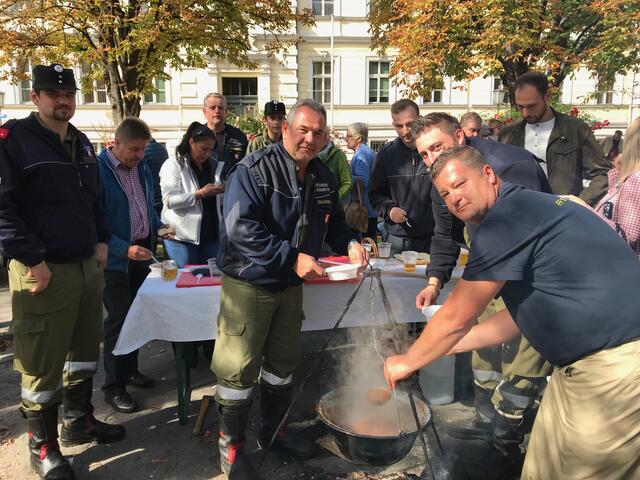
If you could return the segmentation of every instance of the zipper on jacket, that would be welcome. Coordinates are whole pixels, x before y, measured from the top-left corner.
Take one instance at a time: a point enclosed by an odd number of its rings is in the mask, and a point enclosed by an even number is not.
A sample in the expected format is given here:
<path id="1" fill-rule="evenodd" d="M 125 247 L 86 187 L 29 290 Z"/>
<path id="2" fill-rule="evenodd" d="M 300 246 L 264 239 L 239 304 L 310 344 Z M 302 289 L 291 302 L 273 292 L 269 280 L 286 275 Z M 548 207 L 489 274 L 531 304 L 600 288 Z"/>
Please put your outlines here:
<path id="1" fill-rule="evenodd" d="M 299 233 L 298 237 L 297 248 L 301 248 L 304 243 L 306 230 L 309 224 L 308 219 L 308 212 L 313 189 L 315 185 L 316 175 L 308 171 L 305 181 L 304 194 L 303 209 L 298 224 Z"/>

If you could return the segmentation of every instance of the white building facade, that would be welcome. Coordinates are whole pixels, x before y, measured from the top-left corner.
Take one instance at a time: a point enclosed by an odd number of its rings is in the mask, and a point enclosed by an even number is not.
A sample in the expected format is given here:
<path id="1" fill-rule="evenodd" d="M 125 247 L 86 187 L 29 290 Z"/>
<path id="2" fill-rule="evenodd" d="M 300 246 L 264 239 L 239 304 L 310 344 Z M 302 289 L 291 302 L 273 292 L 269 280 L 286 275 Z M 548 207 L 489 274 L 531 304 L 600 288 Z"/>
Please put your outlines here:
<path id="1" fill-rule="evenodd" d="M 300 0 L 292 2 L 303 8 L 312 8 L 316 16 L 316 24 L 313 28 L 297 27 L 290 33 L 303 39 L 300 43 L 274 60 L 261 53 L 262 35 L 255 34 L 255 52 L 249 55 L 258 64 L 256 69 L 241 69 L 227 63 L 211 59 L 206 69 L 187 69 L 169 72 L 171 80 L 156 82 L 157 93 L 144 97 L 141 116 L 152 128 L 154 137 L 172 152 L 191 121 L 203 121 L 202 100 L 207 93 L 217 91 L 227 96 L 230 107 L 240 111 L 252 108 L 260 113 L 265 102 L 274 99 L 282 101 L 289 107 L 299 98 L 313 97 L 326 105 L 329 123 L 337 134 L 344 135 L 347 125 L 360 121 L 370 125 L 369 140 L 375 150 L 394 136 L 389 109 L 391 104 L 404 95 L 393 83 L 388 74 L 394 51 L 382 58 L 370 49 L 369 25 L 366 20 L 368 4 L 366 0 Z M 595 92 L 596 82 L 584 71 L 578 71 L 563 82 L 562 101 L 583 109 L 598 120 L 609 120 L 609 127 L 595 132 L 597 137 L 609 135 L 616 129 L 624 130 L 632 118 L 640 113 L 640 99 L 639 75 L 618 76 L 610 92 Z M 458 117 L 470 109 L 486 117 L 509 108 L 498 78 L 475 78 L 469 82 L 445 79 L 444 90 L 434 91 L 429 99 L 416 99 L 422 112 L 445 111 Z M 88 135 L 97 148 L 112 138 L 114 128 L 105 88 L 100 82 L 95 82 L 93 91 L 78 92 L 76 115 L 72 122 Z M 3 118 L 21 118 L 35 109 L 29 97 L 30 85 L 28 81 L 16 85 L 0 81 L 0 92 L 4 92 Z M 76 76 L 82 75 L 81 69 L 76 67 Z"/>

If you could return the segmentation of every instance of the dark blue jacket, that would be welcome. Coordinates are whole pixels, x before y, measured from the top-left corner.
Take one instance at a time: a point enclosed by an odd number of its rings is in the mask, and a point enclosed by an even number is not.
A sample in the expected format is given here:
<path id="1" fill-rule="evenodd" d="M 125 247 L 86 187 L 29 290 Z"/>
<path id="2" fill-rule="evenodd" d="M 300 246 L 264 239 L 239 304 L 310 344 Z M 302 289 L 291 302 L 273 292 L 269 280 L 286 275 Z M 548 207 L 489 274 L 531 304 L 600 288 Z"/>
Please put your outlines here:
<path id="1" fill-rule="evenodd" d="M 292 270 L 299 252 L 318 258 L 325 237 L 332 249 L 340 253 L 346 253 L 348 243 L 354 236 L 344 221 L 344 214 L 338 200 L 336 180 L 330 170 L 315 158 L 309 163 L 304 184 L 300 184 L 297 178 L 295 162 L 285 150 L 281 142 L 277 142 L 248 156 L 235 166 L 226 185 L 223 206 L 224 221 L 220 225 L 220 249 L 217 259 L 218 266 L 227 275 L 273 291 L 280 291 L 303 282 Z"/>
<path id="2" fill-rule="evenodd" d="M 369 200 L 374 210 L 385 219 L 385 227 L 387 231 L 395 236 L 418 239 L 429 239 L 433 233 L 434 223 L 433 214 L 431 206 L 431 195 L 432 185 L 428 170 L 417 151 L 408 148 L 399 137 L 383 146 L 376 156 L 369 181 Z M 397 224 L 390 220 L 389 213 L 393 207 L 398 207 L 406 211 L 411 227 L 405 223 Z"/>
<path id="3" fill-rule="evenodd" d="M 144 160 L 147 164 L 150 170 L 153 180 L 154 206 L 158 212 L 161 210 L 163 205 L 162 200 L 162 195 L 160 185 L 160 180 L 159 173 L 163 164 L 168 158 L 168 152 L 164 145 L 158 143 L 155 139 L 151 139 L 144 150 Z"/>
<path id="4" fill-rule="evenodd" d="M 100 174 L 101 195 L 107 216 L 107 220 L 111 236 L 109 242 L 107 270 L 127 272 L 129 260 L 127 256 L 128 248 L 132 245 L 131 236 L 131 226 L 129 201 L 125 191 L 107 155 L 107 151 L 103 150 L 98 157 L 98 163 Z M 154 251 L 157 239 L 156 233 L 162 224 L 153 206 L 153 182 L 151 173 L 146 162 L 142 161 L 138 165 L 138 172 L 145 194 L 149 219 L 151 242 L 150 248 Z"/>
<path id="5" fill-rule="evenodd" d="M 539 165 L 539 159 L 525 149 L 518 147 L 480 138 L 467 138 L 465 143 L 480 152 L 501 180 L 520 185 L 532 190 L 551 193 L 551 188 L 544 172 Z M 464 232 L 465 224 L 449 212 L 444 202 L 434 186 L 431 194 L 435 226 L 430 253 L 430 261 L 426 273 L 427 277 L 437 277 L 444 285 L 449 279 L 452 271 L 456 264 L 459 253 L 460 245 L 465 245 Z M 469 232 L 471 238 L 474 232 Z"/>
<path id="6" fill-rule="evenodd" d="M 42 126 L 33 112 L 26 118 L 8 122 L 0 127 L 0 251 L 5 258 L 13 258 L 28 266 L 32 266 L 44 261 L 58 263 L 76 263 L 93 257 L 97 242 L 107 243 L 109 236 L 98 190 L 98 171 L 95 154 L 92 145 L 86 136 L 70 124 L 68 128 L 76 138 L 76 165 L 65 149 L 57 134 Z"/>

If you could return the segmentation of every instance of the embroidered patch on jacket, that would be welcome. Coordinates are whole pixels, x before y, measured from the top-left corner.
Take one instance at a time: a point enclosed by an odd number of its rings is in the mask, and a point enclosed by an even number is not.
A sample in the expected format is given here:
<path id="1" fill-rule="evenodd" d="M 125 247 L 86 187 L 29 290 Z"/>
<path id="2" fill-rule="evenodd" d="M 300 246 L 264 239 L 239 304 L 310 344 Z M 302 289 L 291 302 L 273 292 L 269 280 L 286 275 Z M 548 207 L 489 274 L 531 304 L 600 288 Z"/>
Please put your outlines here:
<path id="1" fill-rule="evenodd" d="M 9 129 L 1 128 L 0 129 L 0 139 L 6 139 L 9 135 L 10 131 Z"/>

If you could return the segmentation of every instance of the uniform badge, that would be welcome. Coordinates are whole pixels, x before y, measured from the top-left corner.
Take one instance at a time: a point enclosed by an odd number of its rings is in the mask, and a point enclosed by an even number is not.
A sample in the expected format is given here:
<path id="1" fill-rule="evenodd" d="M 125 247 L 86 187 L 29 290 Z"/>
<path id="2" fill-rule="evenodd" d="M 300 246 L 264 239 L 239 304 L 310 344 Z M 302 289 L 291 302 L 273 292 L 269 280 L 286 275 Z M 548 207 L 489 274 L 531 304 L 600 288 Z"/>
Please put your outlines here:
<path id="1" fill-rule="evenodd" d="M 0 129 L 0 139 L 4 139 L 8 138 L 10 131 L 9 129 L 1 128 Z"/>

